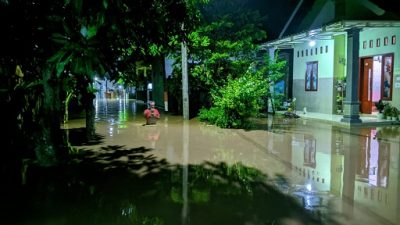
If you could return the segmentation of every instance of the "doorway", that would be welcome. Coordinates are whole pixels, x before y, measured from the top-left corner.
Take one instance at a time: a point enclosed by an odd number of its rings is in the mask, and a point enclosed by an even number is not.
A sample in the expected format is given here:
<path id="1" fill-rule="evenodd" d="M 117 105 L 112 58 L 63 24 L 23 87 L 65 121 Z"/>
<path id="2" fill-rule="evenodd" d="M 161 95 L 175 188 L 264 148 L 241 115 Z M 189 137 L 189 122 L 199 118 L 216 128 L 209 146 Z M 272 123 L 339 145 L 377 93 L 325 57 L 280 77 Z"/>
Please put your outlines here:
<path id="1" fill-rule="evenodd" d="M 378 111 L 376 108 L 374 103 L 378 102 L 380 99 L 385 100 L 391 100 L 392 96 L 392 89 L 393 73 L 391 68 L 393 68 L 393 54 L 387 54 L 383 55 L 378 55 L 370 57 L 361 58 L 361 64 L 359 92 L 360 108 L 360 112 L 366 114 L 370 114 L 374 113 Z"/>

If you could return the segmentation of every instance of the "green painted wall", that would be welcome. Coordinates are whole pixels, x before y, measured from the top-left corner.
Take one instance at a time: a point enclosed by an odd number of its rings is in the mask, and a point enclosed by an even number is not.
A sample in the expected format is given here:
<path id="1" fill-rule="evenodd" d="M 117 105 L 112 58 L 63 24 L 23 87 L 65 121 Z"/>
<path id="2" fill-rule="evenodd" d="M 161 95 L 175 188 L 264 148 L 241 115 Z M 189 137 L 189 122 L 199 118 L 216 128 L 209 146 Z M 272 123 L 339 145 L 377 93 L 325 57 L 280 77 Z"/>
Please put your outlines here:
<path id="1" fill-rule="evenodd" d="M 360 32 L 360 57 L 363 57 L 379 55 L 390 53 L 394 53 L 393 74 L 393 86 L 392 93 L 393 95 L 391 103 L 393 105 L 400 109 L 400 28 L 369 28 L 364 30 Z M 396 43 L 392 45 L 392 38 L 394 35 L 396 38 Z M 388 39 L 388 43 L 385 47 L 384 42 L 385 37 L 389 38 Z M 377 47 L 377 41 L 379 38 L 380 45 L 381 46 Z M 372 41 L 372 47 L 370 47 L 370 41 Z M 396 82 L 398 87 L 396 89 Z M 366 45 L 366 48 L 363 46 Z"/>
<path id="2" fill-rule="evenodd" d="M 345 77 L 346 75 L 346 35 L 342 34 L 344 35 L 338 35 L 334 37 L 334 44 L 335 42 L 334 49 L 334 71 L 333 73 L 335 78 L 341 77 Z"/>
<path id="3" fill-rule="evenodd" d="M 334 79 L 333 81 L 335 86 L 337 80 L 342 77 L 342 79 L 346 77 L 346 66 L 347 52 L 346 43 L 347 35 L 343 34 L 341 35 L 334 36 L 334 49 L 333 70 Z M 344 94 L 338 93 L 338 89 L 334 86 L 333 90 L 332 88 L 333 96 L 332 102 L 333 108 L 333 114 L 338 114 L 337 109 L 343 109 L 343 104 L 337 103 L 336 99 L 338 95 L 343 97 L 346 95 Z"/>

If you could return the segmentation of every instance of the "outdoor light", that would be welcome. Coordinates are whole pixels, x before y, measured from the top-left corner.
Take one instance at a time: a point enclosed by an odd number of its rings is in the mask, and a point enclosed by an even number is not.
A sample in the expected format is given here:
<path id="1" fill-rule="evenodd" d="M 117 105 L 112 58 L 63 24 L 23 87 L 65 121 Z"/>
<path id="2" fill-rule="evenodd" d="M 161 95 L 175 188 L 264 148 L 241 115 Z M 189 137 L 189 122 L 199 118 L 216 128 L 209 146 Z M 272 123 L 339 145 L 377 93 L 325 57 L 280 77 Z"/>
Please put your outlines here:
<path id="1" fill-rule="evenodd" d="M 310 42 L 309 40 L 309 46 L 311 47 L 315 46 L 316 42 L 315 40 L 311 40 Z"/>
<path id="2" fill-rule="evenodd" d="M 147 88 L 148 90 L 152 90 L 152 83 L 148 83 Z"/>

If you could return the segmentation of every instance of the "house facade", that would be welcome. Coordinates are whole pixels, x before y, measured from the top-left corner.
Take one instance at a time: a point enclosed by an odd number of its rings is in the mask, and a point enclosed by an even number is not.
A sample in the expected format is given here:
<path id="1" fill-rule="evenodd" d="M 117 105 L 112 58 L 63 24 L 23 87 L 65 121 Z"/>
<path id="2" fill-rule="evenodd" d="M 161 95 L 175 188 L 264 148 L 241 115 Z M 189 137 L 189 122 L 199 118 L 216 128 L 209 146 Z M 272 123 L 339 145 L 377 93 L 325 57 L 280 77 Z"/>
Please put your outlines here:
<path id="1" fill-rule="evenodd" d="M 334 12 L 337 5 L 332 3 L 335 1 L 326 1 L 326 5 L 320 3 L 324 1 L 317 1 L 321 5 L 320 9 L 326 13 L 317 15 L 312 21 L 309 29 L 268 42 L 262 45 L 263 48 L 268 49 L 271 55 L 283 52 L 287 58 L 288 51 L 291 63 L 289 63 L 291 74 L 286 75 L 291 78 L 286 80 L 285 87 L 287 98 L 296 98 L 296 110 L 329 114 L 343 114 L 342 122 L 356 123 L 361 122 L 359 118 L 360 113 L 376 115 L 377 111 L 374 103 L 382 100 L 400 109 L 400 20 L 384 20 L 380 19 L 368 20 L 355 20 L 347 19 L 336 21 L 337 16 Z"/>

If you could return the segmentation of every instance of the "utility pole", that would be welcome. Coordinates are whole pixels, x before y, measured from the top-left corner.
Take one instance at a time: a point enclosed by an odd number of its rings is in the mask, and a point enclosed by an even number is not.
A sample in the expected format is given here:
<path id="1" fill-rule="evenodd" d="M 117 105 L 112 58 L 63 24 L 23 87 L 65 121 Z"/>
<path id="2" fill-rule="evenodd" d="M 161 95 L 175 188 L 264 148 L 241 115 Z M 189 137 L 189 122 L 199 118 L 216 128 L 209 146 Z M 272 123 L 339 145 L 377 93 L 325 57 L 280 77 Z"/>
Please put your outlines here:
<path id="1" fill-rule="evenodd" d="M 181 45 L 182 59 L 182 93 L 183 113 L 183 119 L 185 120 L 189 120 L 189 103 L 188 84 L 188 76 L 187 57 L 187 47 L 186 42 L 183 38 Z M 184 30 L 184 24 L 182 24 L 182 30 Z"/>

